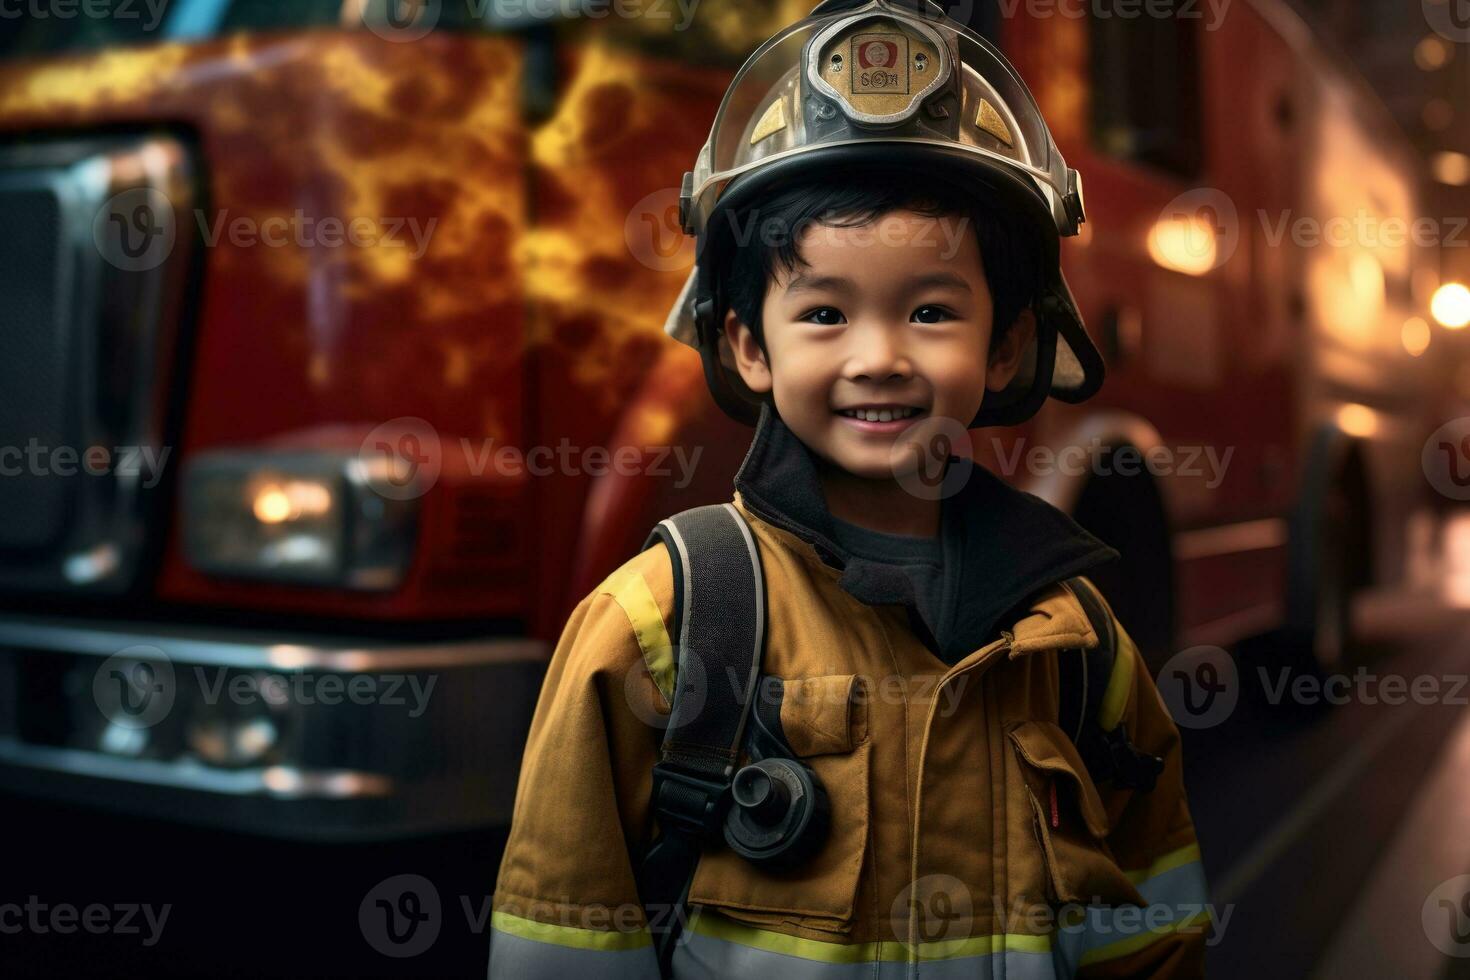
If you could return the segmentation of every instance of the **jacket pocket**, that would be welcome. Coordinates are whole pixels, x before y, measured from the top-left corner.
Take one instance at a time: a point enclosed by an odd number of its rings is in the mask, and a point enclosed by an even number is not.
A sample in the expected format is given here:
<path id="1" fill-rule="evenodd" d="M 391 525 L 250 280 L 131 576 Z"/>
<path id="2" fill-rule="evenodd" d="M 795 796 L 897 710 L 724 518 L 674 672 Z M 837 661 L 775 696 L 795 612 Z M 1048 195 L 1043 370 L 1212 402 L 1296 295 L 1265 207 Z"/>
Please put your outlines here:
<path id="1" fill-rule="evenodd" d="M 1118 865 L 1106 841 L 1110 828 L 1105 806 L 1073 743 L 1059 727 L 1049 722 L 1030 720 L 1011 725 L 1007 732 L 1024 783 L 1031 828 L 1040 861 L 1041 883 L 1050 902 L 1113 905 L 1130 904 L 1145 905 L 1144 899 Z"/>
<path id="2" fill-rule="evenodd" d="M 760 927 L 792 922 L 812 929 L 841 933 L 851 927 L 869 834 L 869 750 L 864 689 L 858 675 L 833 675 L 786 681 L 781 710 L 781 725 L 789 745 L 823 785 L 830 803 L 830 827 L 825 840 L 807 862 L 788 870 L 763 870 L 724 847 L 705 852 L 690 885 L 689 903 L 710 907 L 734 919 Z"/>

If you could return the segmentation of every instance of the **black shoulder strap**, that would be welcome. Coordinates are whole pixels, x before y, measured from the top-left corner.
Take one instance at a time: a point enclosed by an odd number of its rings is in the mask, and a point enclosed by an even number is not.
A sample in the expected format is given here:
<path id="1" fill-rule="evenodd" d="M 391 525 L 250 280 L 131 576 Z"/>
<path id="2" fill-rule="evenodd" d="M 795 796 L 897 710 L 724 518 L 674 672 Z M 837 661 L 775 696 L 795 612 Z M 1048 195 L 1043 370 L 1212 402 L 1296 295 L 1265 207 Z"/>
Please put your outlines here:
<path id="1" fill-rule="evenodd" d="M 1163 765 L 1162 760 L 1142 752 L 1132 745 L 1124 725 L 1120 723 L 1110 730 L 1103 728 L 1101 709 L 1109 682 L 1118 663 L 1118 637 L 1114 619 L 1104 599 L 1087 579 L 1078 575 L 1061 583 L 1077 598 L 1100 641 L 1095 647 L 1082 651 L 1080 656 L 1059 657 L 1059 724 L 1072 740 L 1095 782 L 1113 782 L 1145 792 L 1152 790 Z"/>
<path id="2" fill-rule="evenodd" d="M 1117 655 L 1117 639 L 1111 617 L 1098 594 L 1087 580 L 1079 576 L 1065 580 L 1062 584 L 1077 598 L 1099 639 L 1099 643 L 1079 656 L 1062 657 L 1059 661 L 1060 687 L 1059 724 L 1075 744 L 1081 744 L 1088 720 L 1098 718 L 1103 698 Z"/>
<path id="3" fill-rule="evenodd" d="M 669 975 L 673 948 L 682 927 L 688 888 L 703 844 L 718 837 L 729 798 L 729 790 L 764 653 L 765 625 L 765 587 L 756 543 L 747 523 L 731 503 L 694 508 L 659 522 L 643 547 L 664 543 L 673 562 L 677 624 L 675 685 L 659 763 L 654 768 L 652 806 L 661 832 L 639 866 L 638 884 L 664 977 Z"/>

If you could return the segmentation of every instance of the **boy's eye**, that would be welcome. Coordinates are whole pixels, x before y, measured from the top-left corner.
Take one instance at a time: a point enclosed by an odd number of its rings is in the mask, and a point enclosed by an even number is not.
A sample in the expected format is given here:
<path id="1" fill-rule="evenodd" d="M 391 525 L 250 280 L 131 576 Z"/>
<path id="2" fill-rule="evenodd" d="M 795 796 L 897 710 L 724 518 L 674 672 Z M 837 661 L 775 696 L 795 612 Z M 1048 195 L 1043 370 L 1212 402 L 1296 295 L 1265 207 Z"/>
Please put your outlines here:
<path id="1" fill-rule="evenodd" d="M 936 323 L 957 318 L 953 312 L 941 306 L 933 305 L 925 305 L 916 309 L 911 316 L 912 321 L 922 323 Z"/>
<path id="2" fill-rule="evenodd" d="M 801 320 L 823 325 L 834 325 L 846 322 L 840 310 L 830 307 L 821 307 L 812 310 L 802 315 Z"/>

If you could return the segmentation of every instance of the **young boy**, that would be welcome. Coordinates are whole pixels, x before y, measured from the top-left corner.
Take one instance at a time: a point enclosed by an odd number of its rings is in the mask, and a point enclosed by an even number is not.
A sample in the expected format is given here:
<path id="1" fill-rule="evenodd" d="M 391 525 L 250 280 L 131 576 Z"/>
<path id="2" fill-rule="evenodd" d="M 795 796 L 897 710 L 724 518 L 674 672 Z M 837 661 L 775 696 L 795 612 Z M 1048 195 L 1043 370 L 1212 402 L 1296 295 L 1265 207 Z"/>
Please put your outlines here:
<path id="1" fill-rule="evenodd" d="M 1058 239 L 1083 221 L 1081 194 L 1028 94 L 999 54 L 927 5 L 835 0 L 763 47 L 738 75 L 686 189 L 686 227 L 699 237 L 699 260 L 670 331 L 700 350 L 717 403 L 757 427 L 730 510 L 758 562 L 759 612 L 752 617 L 733 590 L 723 631 L 757 636 L 759 685 L 673 642 L 691 608 L 689 543 L 675 532 L 626 563 L 579 604 L 558 643 L 536 713 L 494 901 L 491 977 L 933 977 L 1200 976 L 1208 918 L 1199 854 L 1183 788 L 1178 736 L 1127 634 L 1081 574 L 1117 555 L 1064 515 L 951 451 L 970 427 L 1023 422 L 1050 395 L 1079 402 L 1097 390 L 1103 371 L 1059 271 Z M 691 735 L 732 720 L 737 736 L 729 751 L 690 751 Z M 738 546 L 710 568 L 739 568 Z"/>

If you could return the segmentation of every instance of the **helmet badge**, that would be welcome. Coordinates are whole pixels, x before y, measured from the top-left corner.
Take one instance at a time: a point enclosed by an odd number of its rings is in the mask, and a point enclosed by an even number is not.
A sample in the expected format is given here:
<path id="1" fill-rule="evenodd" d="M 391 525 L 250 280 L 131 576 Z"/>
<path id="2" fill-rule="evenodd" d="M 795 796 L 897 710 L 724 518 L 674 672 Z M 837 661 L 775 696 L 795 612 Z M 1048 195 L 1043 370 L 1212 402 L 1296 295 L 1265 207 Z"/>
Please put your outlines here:
<path id="1" fill-rule="evenodd" d="M 815 39 L 807 72 L 813 89 L 838 104 L 847 118 L 860 124 L 882 126 L 894 125 L 912 116 L 927 97 L 938 90 L 950 76 L 950 52 L 944 41 L 927 25 L 880 16 L 838 21 Z"/>

